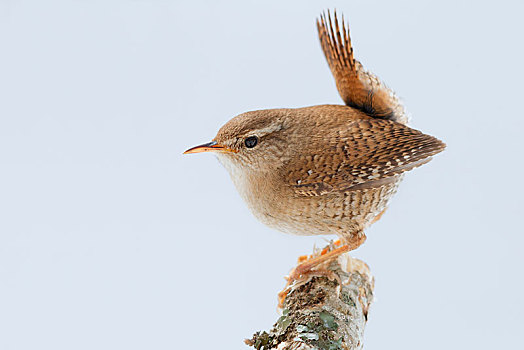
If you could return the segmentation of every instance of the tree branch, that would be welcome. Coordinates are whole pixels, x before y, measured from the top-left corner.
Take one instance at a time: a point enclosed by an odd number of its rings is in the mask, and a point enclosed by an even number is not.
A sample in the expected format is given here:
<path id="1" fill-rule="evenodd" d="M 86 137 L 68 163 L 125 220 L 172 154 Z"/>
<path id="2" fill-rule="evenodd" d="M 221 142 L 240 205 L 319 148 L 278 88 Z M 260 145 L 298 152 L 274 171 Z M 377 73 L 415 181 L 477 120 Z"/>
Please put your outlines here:
<path id="1" fill-rule="evenodd" d="M 354 350 L 362 348 L 364 330 L 367 319 L 367 313 L 373 297 L 374 281 L 367 265 L 360 260 L 350 257 L 347 253 L 342 255 L 336 260 L 330 263 L 328 270 L 329 277 L 323 276 L 312 277 L 308 282 L 294 282 L 285 300 L 282 315 L 274 325 L 270 332 L 258 332 L 254 334 L 253 338 L 244 342 L 258 350 L 282 350 L 286 349 L 299 350 Z"/>

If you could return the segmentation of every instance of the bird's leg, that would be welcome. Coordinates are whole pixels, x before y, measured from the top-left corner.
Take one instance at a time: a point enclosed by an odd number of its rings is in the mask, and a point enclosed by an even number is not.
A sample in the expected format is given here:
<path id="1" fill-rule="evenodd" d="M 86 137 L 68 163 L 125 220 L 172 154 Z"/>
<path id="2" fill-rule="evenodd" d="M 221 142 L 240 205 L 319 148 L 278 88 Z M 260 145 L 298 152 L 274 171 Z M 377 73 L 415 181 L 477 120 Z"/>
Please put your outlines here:
<path id="1" fill-rule="evenodd" d="M 324 255 L 332 249 L 333 247 L 342 245 L 341 244 L 341 240 L 339 239 L 333 242 L 332 240 L 329 245 L 322 249 L 322 250 L 320 253 L 320 255 Z M 299 264 L 314 258 L 315 254 L 310 254 L 312 255 L 302 255 L 298 257 L 297 262 Z"/>
<path id="2" fill-rule="evenodd" d="M 324 263 L 331 261 L 335 259 L 340 255 L 351 250 L 352 250 L 349 244 L 345 244 L 340 247 L 333 250 L 329 251 L 329 246 L 323 249 L 320 256 L 314 257 L 311 258 L 295 267 L 292 271 L 287 280 L 291 282 L 300 278 L 300 276 L 304 275 L 312 271 L 316 267 Z"/>
<path id="3" fill-rule="evenodd" d="M 331 276 L 327 267 L 319 268 L 336 259 L 342 254 L 357 248 L 366 240 L 366 236 L 362 233 L 345 242 L 346 244 L 332 250 L 332 248 L 341 244 L 341 240 L 338 240 L 323 249 L 318 256 L 301 256 L 298 260 L 300 264 L 293 269 L 287 279 L 286 287 L 279 294 L 279 307 L 281 308 L 284 300 L 292 285 L 295 281 L 299 281 L 298 285 L 302 284 L 301 282 L 306 283 L 310 278 L 318 276 Z"/>

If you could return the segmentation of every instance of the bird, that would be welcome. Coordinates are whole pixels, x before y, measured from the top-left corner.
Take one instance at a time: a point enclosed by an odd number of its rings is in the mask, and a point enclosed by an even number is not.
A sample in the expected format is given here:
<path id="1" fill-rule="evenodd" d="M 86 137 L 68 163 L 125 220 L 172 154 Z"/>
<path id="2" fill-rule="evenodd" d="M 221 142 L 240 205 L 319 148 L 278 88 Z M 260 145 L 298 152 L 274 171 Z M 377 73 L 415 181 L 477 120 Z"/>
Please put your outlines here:
<path id="1" fill-rule="evenodd" d="M 189 149 L 184 154 L 213 152 L 227 170 L 238 192 L 256 218 L 268 226 L 283 232 L 300 235 L 337 235 L 339 240 L 338 248 L 300 263 L 290 274 L 291 281 L 312 272 L 320 265 L 360 246 L 366 239 L 365 230 L 382 216 L 403 178 L 404 173 L 429 162 L 434 156 L 444 150 L 446 145 L 438 139 L 408 126 L 408 115 L 402 103 L 393 91 L 355 59 L 349 31 L 343 16 L 340 22 L 335 11 L 332 19 L 330 11 L 322 14 L 316 21 L 321 48 L 334 78 L 338 92 L 344 103 L 340 105 L 318 105 L 300 108 L 286 108 L 251 111 L 236 116 L 221 127 L 212 141 Z"/>

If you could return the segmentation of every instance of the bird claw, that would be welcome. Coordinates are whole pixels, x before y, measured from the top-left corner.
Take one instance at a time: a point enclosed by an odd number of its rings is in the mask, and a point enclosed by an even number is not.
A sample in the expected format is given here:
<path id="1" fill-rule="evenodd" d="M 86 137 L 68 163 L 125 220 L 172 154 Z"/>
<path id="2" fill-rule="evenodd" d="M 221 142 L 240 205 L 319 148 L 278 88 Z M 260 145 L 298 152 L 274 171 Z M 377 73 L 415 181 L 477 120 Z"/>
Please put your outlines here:
<path id="1" fill-rule="evenodd" d="M 332 271 L 327 268 L 327 264 L 337 258 L 342 254 L 350 250 L 350 245 L 342 245 L 341 241 L 337 240 L 336 242 L 333 242 L 319 252 L 310 255 L 300 256 L 298 259 L 299 265 L 297 265 L 285 279 L 287 280 L 286 286 L 284 288 L 278 295 L 278 308 L 282 308 L 285 299 L 292 288 L 296 288 L 307 283 L 314 277 L 327 277 L 331 280 L 335 279 L 341 283 L 340 278 Z"/>

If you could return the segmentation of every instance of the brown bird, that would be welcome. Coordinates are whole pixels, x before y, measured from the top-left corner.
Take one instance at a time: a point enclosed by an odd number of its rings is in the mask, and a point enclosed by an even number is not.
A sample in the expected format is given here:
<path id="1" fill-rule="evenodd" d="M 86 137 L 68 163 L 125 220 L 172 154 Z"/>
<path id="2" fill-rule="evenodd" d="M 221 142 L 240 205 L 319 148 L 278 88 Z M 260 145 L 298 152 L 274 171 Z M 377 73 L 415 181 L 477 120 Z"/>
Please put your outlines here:
<path id="1" fill-rule="evenodd" d="M 354 59 L 349 33 L 342 17 L 342 29 L 335 13 L 333 22 L 329 12 L 316 21 L 322 49 L 335 79 L 338 91 L 346 105 L 323 105 L 294 109 L 273 109 L 247 112 L 233 118 L 222 127 L 211 142 L 187 150 L 184 154 L 213 151 L 228 171 L 238 191 L 256 217 L 265 224 L 283 232 L 301 235 L 337 235 L 344 245 L 324 255 L 305 262 L 295 268 L 290 277 L 295 279 L 309 272 L 321 263 L 360 246 L 365 240 L 364 230 L 381 216 L 402 179 L 403 173 L 430 161 L 432 156 L 442 151 L 446 145 L 439 140 L 407 126 L 408 119 L 405 109 L 396 95 L 373 74 L 364 70 L 360 62 Z"/>

